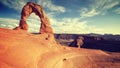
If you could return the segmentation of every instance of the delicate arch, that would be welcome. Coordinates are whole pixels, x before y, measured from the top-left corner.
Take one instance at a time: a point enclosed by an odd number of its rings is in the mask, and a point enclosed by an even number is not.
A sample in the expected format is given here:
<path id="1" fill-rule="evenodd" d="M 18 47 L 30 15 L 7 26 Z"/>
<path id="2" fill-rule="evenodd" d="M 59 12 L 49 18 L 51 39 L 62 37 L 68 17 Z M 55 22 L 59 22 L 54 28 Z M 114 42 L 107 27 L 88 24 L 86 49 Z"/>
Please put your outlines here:
<path id="1" fill-rule="evenodd" d="M 21 18 L 20 22 L 19 27 L 14 28 L 17 29 L 19 29 L 28 30 L 28 26 L 26 21 L 28 17 L 29 17 L 31 13 L 35 13 L 38 17 L 39 15 L 39 17 L 41 21 L 40 33 L 53 33 L 53 31 L 50 25 L 50 21 L 49 20 L 45 14 L 45 13 L 40 5 L 36 4 L 32 2 L 28 2 L 23 8 L 21 14 Z"/>

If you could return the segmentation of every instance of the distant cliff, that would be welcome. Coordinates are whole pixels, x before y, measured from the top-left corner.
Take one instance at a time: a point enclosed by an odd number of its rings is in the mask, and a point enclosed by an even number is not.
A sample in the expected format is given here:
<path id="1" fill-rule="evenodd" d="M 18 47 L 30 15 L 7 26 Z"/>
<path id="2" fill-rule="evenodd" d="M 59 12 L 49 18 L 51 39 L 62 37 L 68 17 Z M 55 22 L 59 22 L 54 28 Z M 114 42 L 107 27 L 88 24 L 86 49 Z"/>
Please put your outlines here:
<path id="1" fill-rule="evenodd" d="M 100 35 L 102 34 L 96 34 L 90 33 L 92 34 L 55 34 L 55 38 L 58 39 L 66 39 L 66 40 L 70 39 L 74 39 L 78 36 L 86 36 L 93 37 L 97 37 L 109 40 L 120 41 L 120 35 L 116 35 L 108 34 Z"/>
<path id="2" fill-rule="evenodd" d="M 72 43 L 72 48 L 73 47 L 77 47 L 76 43 L 77 45 L 76 37 L 78 36 L 82 36 L 84 38 L 83 42 L 84 44 L 80 47 L 85 48 L 99 49 L 103 50 L 115 52 L 120 52 L 120 35 L 106 35 L 92 34 L 55 34 L 55 37 L 58 42 L 62 44 L 67 46 L 71 46 Z M 73 43 L 75 44 L 73 46 L 72 42 Z"/>

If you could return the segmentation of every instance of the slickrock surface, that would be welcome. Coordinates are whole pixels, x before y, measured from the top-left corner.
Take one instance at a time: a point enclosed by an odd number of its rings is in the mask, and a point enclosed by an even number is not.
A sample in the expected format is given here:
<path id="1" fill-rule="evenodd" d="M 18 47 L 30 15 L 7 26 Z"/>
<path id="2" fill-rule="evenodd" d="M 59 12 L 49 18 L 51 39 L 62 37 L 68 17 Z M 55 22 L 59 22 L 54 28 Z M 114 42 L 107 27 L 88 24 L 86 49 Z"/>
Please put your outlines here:
<path id="1" fill-rule="evenodd" d="M 53 37 L 49 37 L 49 39 L 45 39 L 48 38 L 48 34 L 40 34 L 34 35 L 36 34 L 30 34 L 23 30 L 12 30 L 0 28 L 0 68 L 119 68 L 120 64 L 120 57 L 119 53 L 117 56 L 110 55 L 100 50 L 84 49 L 61 46 L 57 43 L 55 42 Z"/>

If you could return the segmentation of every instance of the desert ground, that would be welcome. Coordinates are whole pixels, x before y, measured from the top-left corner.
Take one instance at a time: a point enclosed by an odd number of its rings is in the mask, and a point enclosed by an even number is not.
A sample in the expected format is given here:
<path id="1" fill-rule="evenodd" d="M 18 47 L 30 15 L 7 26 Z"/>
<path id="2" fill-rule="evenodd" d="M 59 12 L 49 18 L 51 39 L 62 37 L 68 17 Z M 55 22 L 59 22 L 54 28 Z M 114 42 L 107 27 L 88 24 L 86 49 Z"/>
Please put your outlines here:
<path id="1" fill-rule="evenodd" d="M 60 44 L 54 40 L 54 37 L 50 37 L 49 39 L 45 39 L 48 37 L 47 34 L 32 34 L 27 32 L 23 30 L 13 30 L 2 28 L 0 28 L 0 68 L 119 68 L 120 66 L 120 53 L 118 52 L 109 52 L 96 49 L 91 49 L 79 48 L 64 46 Z"/>

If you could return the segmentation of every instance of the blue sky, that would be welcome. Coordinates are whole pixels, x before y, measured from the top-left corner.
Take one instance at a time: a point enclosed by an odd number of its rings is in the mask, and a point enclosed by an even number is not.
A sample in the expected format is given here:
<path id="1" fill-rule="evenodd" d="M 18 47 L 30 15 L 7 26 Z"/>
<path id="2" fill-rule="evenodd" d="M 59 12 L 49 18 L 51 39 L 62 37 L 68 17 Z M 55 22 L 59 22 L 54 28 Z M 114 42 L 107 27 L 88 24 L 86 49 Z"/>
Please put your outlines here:
<path id="1" fill-rule="evenodd" d="M 49 18 L 53 29 L 55 33 L 68 33 L 81 34 L 90 33 L 107 34 L 120 34 L 120 0 L 36 0 L 38 5 L 39 4 L 42 5 L 46 13 Z M 11 29 L 17 26 L 18 26 L 20 18 L 20 14 L 23 6 L 29 1 L 35 2 L 33 1 L 35 0 L 0 0 L 0 27 L 7 28 Z M 32 13 L 28 19 L 27 18 L 27 22 L 29 26 L 29 32 L 39 32 L 40 25 L 40 21 L 39 17 Z"/>

